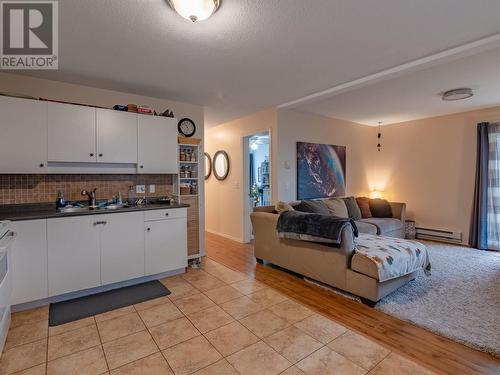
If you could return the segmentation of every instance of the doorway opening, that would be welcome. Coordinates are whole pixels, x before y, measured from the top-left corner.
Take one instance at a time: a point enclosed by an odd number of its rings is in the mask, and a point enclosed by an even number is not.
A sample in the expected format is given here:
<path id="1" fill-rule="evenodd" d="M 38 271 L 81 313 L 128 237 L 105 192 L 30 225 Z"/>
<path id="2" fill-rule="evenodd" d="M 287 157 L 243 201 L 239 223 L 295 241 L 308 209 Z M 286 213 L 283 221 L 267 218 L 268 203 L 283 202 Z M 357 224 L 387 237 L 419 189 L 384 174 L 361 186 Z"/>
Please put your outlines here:
<path id="1" fill-rule="evenodd" d="M 270 131 L 265 131 L 248 136 L 243 138 L 244 152 L 244 177 L 243 186 L 245 207 L 244 238 L 245 242 L 249 242 L 252 237 L 252 230 L 250 218 L 250 214 L 255 207 L 271 205 L 271 171 L 270 148 Z"/>

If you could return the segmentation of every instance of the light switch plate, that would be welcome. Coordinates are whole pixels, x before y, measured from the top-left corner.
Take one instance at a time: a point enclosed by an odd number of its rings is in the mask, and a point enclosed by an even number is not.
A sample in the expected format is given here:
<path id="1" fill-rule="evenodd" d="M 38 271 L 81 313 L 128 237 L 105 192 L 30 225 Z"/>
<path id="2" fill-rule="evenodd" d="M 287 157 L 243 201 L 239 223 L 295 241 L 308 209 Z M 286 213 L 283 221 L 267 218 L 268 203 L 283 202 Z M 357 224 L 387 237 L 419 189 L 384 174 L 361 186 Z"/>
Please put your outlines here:
<path id="1" fill-rule="evenodd" d="M 151 193 L 155 193 L 155 186 L 154 184 L 150 184 L 149 187 L 149 192 Z"/>
<path id="2" fill-rule="evenodd" d="M 145 185 L 136 185 L 136 193 L 140 194 L 144 194 L 145 192 Z"/>

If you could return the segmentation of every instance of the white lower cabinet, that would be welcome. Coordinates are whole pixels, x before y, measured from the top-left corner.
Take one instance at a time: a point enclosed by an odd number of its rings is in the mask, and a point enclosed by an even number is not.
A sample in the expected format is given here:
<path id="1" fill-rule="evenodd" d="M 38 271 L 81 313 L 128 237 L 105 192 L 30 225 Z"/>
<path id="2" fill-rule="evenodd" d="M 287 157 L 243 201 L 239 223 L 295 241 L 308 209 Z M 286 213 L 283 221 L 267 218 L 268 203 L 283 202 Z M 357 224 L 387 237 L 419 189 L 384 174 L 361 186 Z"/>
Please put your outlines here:
<path id="1" fill-rule="evenodd" d="M 120 213 L 104 215 L 95 215 L 96 218 L 105 223 L 100 225 L 101 229 L 101 281 L 103 285 L 144 276 L 144 233 L 143 229 L 144 221 L 144 212 Z"/>
<path id="2" fill-rule="evenodd" d="M 12 254 L 13 283 L 12 302 L 13 305 L 46 298 L 48 297 L 47 279 L 47 255 L 46 220 L 31 220 L 29 221 L 20 221 L 11 223 L 11 229 L 17 233 L 17 237 L 13 245 L 11 254 Z"/>
<path id="3" fill-rule="evenodd" d="M 101 286 L 100 257 L 100 226 L 94 223 L 100 220 L 100 215 L 88 215 L 90 216 L 68 217 L 47 220 L 48 267 L 48 281 L 49 297 L 69 292 Z"/>
<path id="4" fill-rule="evenodd" d="M 163 272 L 179 269 L 187 266 L 187 224 L 185 216 L 184 218 L 175 218 L 156 221 L 145 222 L 145 249 L 146 275 L 151 275 Z"/>

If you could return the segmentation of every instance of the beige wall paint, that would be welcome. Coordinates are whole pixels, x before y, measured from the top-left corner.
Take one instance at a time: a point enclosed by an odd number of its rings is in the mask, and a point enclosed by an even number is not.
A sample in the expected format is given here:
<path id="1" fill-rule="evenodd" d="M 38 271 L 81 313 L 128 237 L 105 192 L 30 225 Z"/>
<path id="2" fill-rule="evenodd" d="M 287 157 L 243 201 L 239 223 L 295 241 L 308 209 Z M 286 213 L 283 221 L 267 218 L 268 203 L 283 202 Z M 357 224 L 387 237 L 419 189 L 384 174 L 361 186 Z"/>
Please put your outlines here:
<path id="1" fill-rule="evenodd" d="M 223 150 L 228 153 L 230 160 L 230 172 L 226 180 L 222 181 L 217 180 L 213 175 L 205 182 L 206 206 L 206 230 L 219 234 L 243 243 L 244 231 L 244 213 L 243 204 L 247 198 L 243 195 L 243 138 L 262 131 L 271 131 L 271 165 L 276 157 L 276 142 L 277 136 L 276 109 L 270 109 L 205 130 L 205 150 L 213 157 L 216 151 Z M 273 197 L 275 193 L 276 175 L 272 167 L 271 172 L 271 185 Z"/>
<path id="2" fill-rule="evenodd" d="M 385 197 L 390 200 L 406 202 L 409 217 L 415 219 L 417 226 L 458 231 L 463 232 L 463 242 L 467 243 L 468 239 L 474 188 L 476 152 L 476 123 L 484 121 L 500 121 L 500 107 L 456 114 L 394 124 L 382 127 L 382 151 L 376 154 L 376 171 L 370 183 L 373 188 L 384 191 Z M 369 129 L 375 133 L 377 129 Z"/>
<path id="3" fill-rule="evenodd" d="M 175 116 L 178 118 L 189 117 L 194 121 L 197 127 L 194 137 L 204 140 L 204 112 L 203 107 L 181 102 L 171 101 L 166 99 L 149 97 L 122 92 L 102 89 L 86 86 L 71 84 L 62 82 L 36 78 L 24 75 L 5 73 L 0 73 L 0 92 L 4 92 L 19 93 L 49 99 L 107 107 L 111 108 L 114 104 L 127 104 L 131 103 L 147 105 L 153 108 L 158 112 L 162 112 L 167 108 L 174 111 Z M 204 250 L 204 185 L 200 184 L 200 241 L 202 253 Z M 200 148 L 203 153 L 203 141 Z"/>
<path id="4" fill-rule="evenodd" d="M 278 110 L 278 151 L 277 174 L 278 185 L 277 198 L 284 201 L 296 200 L 296 145 L 298 141 L 346 146 L 346 194 L 358 196 L 367 194 L 369 189 L 368 181 L 372 178 L 373 168 L 373 155 L 376 150 L 376 139 L 372 137 L 372 128 L 355 123 L 326 117 L 288 110 Z M 285 167 L 286 162 L 290 168 Z"/>

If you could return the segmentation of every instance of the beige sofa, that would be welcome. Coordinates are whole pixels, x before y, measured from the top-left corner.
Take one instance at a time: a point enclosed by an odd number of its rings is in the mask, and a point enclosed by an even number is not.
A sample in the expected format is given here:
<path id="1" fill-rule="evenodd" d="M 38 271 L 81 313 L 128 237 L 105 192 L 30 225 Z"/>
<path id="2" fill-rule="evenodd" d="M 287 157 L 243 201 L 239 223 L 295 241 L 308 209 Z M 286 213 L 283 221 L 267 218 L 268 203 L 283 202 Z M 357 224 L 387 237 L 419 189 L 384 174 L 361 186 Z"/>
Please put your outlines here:
<path id="1" fill-rule="evenodd" d="M 364 303 L 372 306 L 382 298 L 414 278 L 416 273 L 410 274 L 383 282 L 379 282 L 377 278 L 378 273 L 375 265 L 362 255 L 354 253 L 354 236 L 352 226 L 346 227 L 342 233 L 342 239 L 340 248 L 333 247 L 316 243 L 297 240 L 279 238 L 276 227 L 279 215 L 273 212 L 274 206 L 257 207 L 251 215 L 254 237 L 254 245 L 255 257 L 259 262 L 266 261 L 312 279 L 359 296 Z M 362 219 L 361 223 L 365 223 L 369 225 L 358 225 L 359 231 L 365 233 L 373 233 L 375 229 L 385 236 L 391 234 L 396 237 L 404 236 L 404 225 L 405 203 L 391 203 L 394 219 L 399 221 L 403 225 L 395 230 L 396 224 L 377 226 Z"/>

